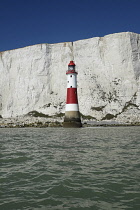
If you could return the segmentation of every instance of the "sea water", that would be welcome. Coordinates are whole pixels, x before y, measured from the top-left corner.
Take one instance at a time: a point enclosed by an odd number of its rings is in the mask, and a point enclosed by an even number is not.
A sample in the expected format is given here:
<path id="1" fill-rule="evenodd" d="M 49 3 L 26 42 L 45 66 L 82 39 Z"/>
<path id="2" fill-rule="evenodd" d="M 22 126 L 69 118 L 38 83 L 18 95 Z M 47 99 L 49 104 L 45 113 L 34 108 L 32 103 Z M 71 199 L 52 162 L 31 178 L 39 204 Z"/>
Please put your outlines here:
<path id="1" fill-rule="evenodd" d="M 53 128 L 1 128 L 0 131 L 0 210 L 15 210 L 19 209 L 34 210 L 57 210 L 68 209 L 73 210 L 77 209 L 82 210 L 90 209 L 95 210 L 110 210 L 114 209 L 119 210 L 129 209 L 140 210 L 140 127 L 96 127 L 94 128 L 81 128 L 75 129 Z"/>

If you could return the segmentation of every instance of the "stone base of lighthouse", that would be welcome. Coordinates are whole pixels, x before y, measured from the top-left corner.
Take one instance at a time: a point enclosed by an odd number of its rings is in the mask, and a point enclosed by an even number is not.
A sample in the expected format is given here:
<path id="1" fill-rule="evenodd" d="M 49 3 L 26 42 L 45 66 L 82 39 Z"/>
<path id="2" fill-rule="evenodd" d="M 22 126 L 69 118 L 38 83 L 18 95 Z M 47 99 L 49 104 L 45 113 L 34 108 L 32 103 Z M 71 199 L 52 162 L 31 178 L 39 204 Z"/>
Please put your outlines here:
<path id="1" fill-rule="evenodd" d="M 63 123 L 63 127 L 70 128 L 75 128 L 82 127 L 81 118 L 80 120 L 80 115 L 79 111 L 66 111 L 65 114 L 64 122 Z"/>

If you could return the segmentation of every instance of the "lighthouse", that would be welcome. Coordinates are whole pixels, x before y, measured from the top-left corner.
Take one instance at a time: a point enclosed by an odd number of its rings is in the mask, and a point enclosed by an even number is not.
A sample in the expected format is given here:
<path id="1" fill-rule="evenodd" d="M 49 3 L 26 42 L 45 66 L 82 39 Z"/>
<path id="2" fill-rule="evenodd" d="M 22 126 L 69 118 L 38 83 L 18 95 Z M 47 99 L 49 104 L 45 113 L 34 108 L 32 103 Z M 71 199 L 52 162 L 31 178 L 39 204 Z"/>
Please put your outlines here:
<path id="1" fill-rule="evenodd" d="M 70 61 L 69 65 L 68 63 L 68 70 L 66 71 L 67 79 L 67 91 L 66 102 L 65 115 L 64 120 L 63 127 L 80 127 L 82 126 L 80 117 L 78 101 L 77 90 L 77 74 L 78 74 L 75 70 L 75 63 L 73 61 Z"/>

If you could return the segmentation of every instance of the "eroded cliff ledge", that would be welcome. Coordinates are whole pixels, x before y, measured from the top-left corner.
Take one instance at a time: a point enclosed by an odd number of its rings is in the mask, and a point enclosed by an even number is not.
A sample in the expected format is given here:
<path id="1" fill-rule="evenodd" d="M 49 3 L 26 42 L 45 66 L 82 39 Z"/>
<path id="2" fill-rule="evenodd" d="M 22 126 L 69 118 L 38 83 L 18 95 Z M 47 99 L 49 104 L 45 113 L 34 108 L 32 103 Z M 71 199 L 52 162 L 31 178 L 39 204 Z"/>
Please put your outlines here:
<path id="1" fill-rule="evenodd" d="M 82 114 L 83 118 L 99 120 L 114 120 L 120 122 L 140 122 L 140 35 L 135 33 L 128 32 L 113 34 L 101 38 L 97 37 L 89 39 L 66 43 L 50 44 L 41 44 L 3 52 L 0 53 L 0 115 L 4 118 L 8 118 L 25 115 L 33 110 L 50 116 L 59 114 L 65 112 L 66 82 L 66 74 L 67 66 L 70 60 L 74 59 L 78 73 L 78 94 L 80 111 Z"/>

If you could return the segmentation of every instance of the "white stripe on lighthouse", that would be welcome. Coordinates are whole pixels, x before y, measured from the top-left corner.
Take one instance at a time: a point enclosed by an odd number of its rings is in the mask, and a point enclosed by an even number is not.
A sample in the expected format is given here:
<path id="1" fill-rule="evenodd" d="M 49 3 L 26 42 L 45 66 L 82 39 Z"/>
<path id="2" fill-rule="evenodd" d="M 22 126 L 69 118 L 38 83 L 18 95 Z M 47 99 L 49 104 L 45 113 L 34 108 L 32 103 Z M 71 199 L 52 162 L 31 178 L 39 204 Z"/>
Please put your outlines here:
<path id="1" fill-rule="evenodd" d="M 68 74 L 67 77 L 67 88 L 77 88 L 77 74 Z"/>
<path id="2" fill-rule="evenodd" d="M 66 108 L 65 111 L 79 111 L 79 107 L 78 104 L 66 104 Z"/>

